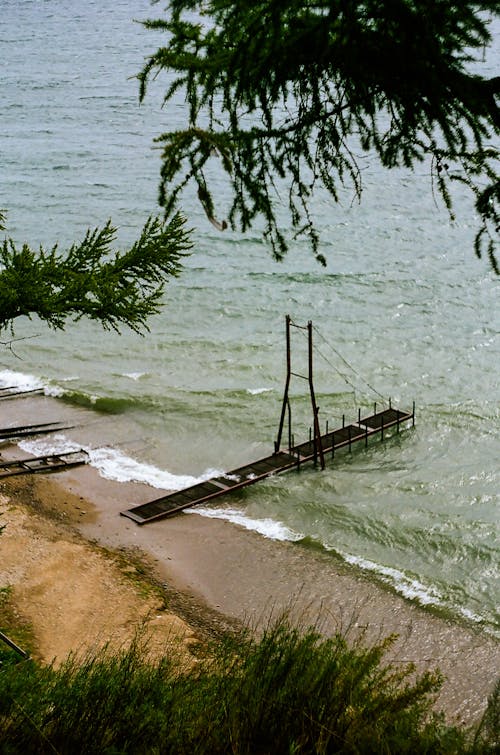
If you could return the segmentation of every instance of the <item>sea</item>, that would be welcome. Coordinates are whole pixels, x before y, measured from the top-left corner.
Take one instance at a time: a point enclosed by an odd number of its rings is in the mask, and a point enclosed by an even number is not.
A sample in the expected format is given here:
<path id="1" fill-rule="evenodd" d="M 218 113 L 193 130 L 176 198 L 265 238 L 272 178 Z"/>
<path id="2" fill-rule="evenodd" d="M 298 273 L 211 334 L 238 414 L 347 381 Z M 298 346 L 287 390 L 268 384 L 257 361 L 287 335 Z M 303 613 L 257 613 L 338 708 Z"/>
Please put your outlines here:
<path id="1" fill-rule="evenodd" d="M 193 193 L 186 192 L 181 205 L 194 243 L 180 277 L 167 283 L 162 311 L 151 319 L 144 337 L 124 329 L 120 335 L 83 320 L 55 333 L 34 318 L 15 321 L 14 334 L 3 332 L 0 354 L 0 386 L 41 389 L 53 399 L 55 420 L 61 408 L 74 407 L 80 422 L 72 429 L 19 443 L 24 451 L 35 454 L 84 446 L 102 476 L 151 484 L 152 498 L 271 454 L 279 423 L 286 372 L 285 315 L 300 326 L 312 321 L 314 382 L 321 426 L 333 427 L 388 404 L 416 412 L 415 427 L 339 456 L 322 471 L 311 467 L 274 477 L 193 511 L 192 515 L 221 518 L 272 539 L 293 541 L 307 564 L 310 552 L 320 550 L 357 568 L 415 602 L 500 636 L 499 523 L 500 485 L 500 348 L 499 279 L 472 248 L 478 223 L 471 200 L 459 185 L 454 191 L 456 220 L 452 222 L 432 186 L 429 163 L 418 164 L 414 171 L 381 169 L 373 155 L 358 153 L 364 190 L 360 204 L 349 186 L 342 191 L 338 205 L 319 191 L 312 203 L 327 267 L 318 265 L 304 240 L 291 238 L 289 253 L 282 263 L 275 262 L 258 226 L 246 233 L 216 230 L 207 220 Z M 162 214 L 157 202 L 161 153 L 154 137 L 185 124 L 186 108 L 181 96 L 165 106 L 166 74 L 153 81 L 145 101 L 139 104 L 137 75 L 148 56 L 166 41 L 160 32 L 145 30 L 138 21 L 162 14 L 163 6 L 142 0 L 1 0 L 1 206 L 8 210 L 6 234 L 19 244 L 64 250 L 110 218 L 117 229 L 116 250 L 127 249 L 151 214 Z M 290 392 L 294 440 L 307 440 L 312 418 L 308 382 L 293 376 Z M 291 350 L 293 373 L 308 374 L 307 331 L 292 327 Z M 212 177 L 222 218 L 229 191 L 214 163 Z M 498 75 L 499 52 L 497 43 L 477 65 Z M 168 520 L 150 526 L 168 528 Z"/>

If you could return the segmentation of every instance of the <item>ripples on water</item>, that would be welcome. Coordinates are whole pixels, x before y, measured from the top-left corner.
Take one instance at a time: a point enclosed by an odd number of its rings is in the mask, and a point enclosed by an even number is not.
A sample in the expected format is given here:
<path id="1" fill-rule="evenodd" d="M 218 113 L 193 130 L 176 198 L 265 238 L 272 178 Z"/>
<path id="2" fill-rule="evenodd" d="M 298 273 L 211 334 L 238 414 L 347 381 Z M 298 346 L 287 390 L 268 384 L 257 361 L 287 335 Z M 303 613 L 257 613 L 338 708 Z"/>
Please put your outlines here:
<path id="1" fill-rule="evenodd" d="M 311 319 L 318 328 L 315 379 L 322 416 L 334 424 L 379 400 L 369 386 L 407 407 L 417 401 L 417 428 L 389 441 L 345 456 L 321 474 L 311 470 L 272 479 L 204 512 L 225 517 L 271 536 L 323 547 L 371 572 L 411 597 L 478 620 L 498 633 L 499 366 L 498 280 L 472 254 L 475 219 L 467 199 L 458 197 L 458 222 L 451 227 L 444 209 L 435 207 L 425 165 L 413 175 L 379 170 L 374 161 L 366 158 L 364 203 L 352 206 L 349 191 L 338 208 L 319 196 L 315 207 L 328 263 L 326 272 L 315 264 L 304 243 L 296 242 L 284 264 L 273 263 L 257 232 L 215 234 L 189 196 L 186 201 L 190 225 L 196 226 L 194 251 L 181 278 L 168 286 L 165 309 L 152 322 L 149 336 L 103 334 L 87 322 L 69 326 L 65 334 L 51 334 L 34 322 L 20 323 L 16 335 L 40 335 L 16 346 L 22 362 L 6 351 L 1 359 L 5 369 L 34 376 L 104 420 L 96 425 L 121 455 L 98 456 L 103 439 L 96 430 L 91 443 L 103 474 L 125 469 L 132 477 L 140 466 L 155 484 L 169 486 L 212 469 L 227 469 L 270 452 L 279 417 L 284 377 L 284 313 L 299 323 Z M 152 15 L 149 3 L 133 0 L 75 3 L 4 0 L 2 53 L 3 185 L 2 205 L 9 207 L 9 231 L 18 241 L 68 244 L 111 216 L 120 229 L 119 243 L 127 244 L 155 206 L 159 163 L 151 138 L 178 121 L 182 106 L 160 110 L 161 81 L 140 108 L 133 76 L 161 40 L 130 21 Z M 297 440 L 307 434 L 308 398 L 299 384 L 293 398 Z M 292 344 L 298 372 L 306 370 L 306 346 L 299 334 Z M 355 367 L 358 374 L 348 370 L 336 351 Z"/>

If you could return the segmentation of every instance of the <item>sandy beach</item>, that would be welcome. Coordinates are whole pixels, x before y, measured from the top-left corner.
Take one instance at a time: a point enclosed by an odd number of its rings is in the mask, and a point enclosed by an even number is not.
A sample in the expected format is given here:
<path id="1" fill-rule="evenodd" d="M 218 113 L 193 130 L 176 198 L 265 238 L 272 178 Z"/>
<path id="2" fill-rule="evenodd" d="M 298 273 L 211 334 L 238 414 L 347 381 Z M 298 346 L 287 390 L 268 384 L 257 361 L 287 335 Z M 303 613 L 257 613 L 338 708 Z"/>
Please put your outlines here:
<path id="1" fill-rule="evenodd" d="M 1 572 L 2 586 L 11 585 L 15 595 L 24 596 L 22 615 L 32 623 L 36 638 L 37 622 L 43 626 L 45 660 L 95 642 L 114 630 L 122 638 L 140 624 L 172 626 L 184 649 L 205 632 L 243 622 L 257 628 L 284 611 L 290 612 L 294 620 L 306 625 L 318 625 L 325 634 L 342 631 L 371 643 L 392 634 L 398 635 L 388 657 L 395 663 L 414 663 L 418 671 L 439 667 L 446 679 L 436 707 L 445 711 L 451 722 L 470 724 L 480 717 L 500 670 L 499 642 L 475 627 L 456 623 L 416 606 L 334 559 L 331 555 L 291 543 L 273 541 L 229 523 L 186 513 L 141 527 L 119 514 L 123 509 L 156 497 L 159 492 L 146 485 L 108 481 L 87 465 L 53 475 L 11 478 L 3 483 L 2 523 L 7 526 L 0 545 L 4 551 L 10 527 L 10 565 L 3 559 Z M 123 558 L 134 571 L 135 559 L 151 568 L 159 589 L 164 591 L 166 605 L 160 606 L 157 592 L 143 603 L 137 591 L 127 593 L 125 613 L 110 584 L 117 580 L 123 593 Z M 122 555 L 122 573 L 107 571 L 94 553 L 102 548 Z M 47 568 L 47 554 L 37 550 L 43 532 L 52 542 L 49 574 L 41 575 Z M 65 573 L 63 553 L 69 539 L 73 544 L 65 561 L 76 566 L 74 573 Z M 59 610 L 54 612 L 39 610 L 50 593 Z M 31 582 L 39 614 L 30 604 L 26 584 Z M 8 455 L 20 456 L 19 448 L 11 446 Z M 172 636 L 167 627 L 165 636 Z"/>

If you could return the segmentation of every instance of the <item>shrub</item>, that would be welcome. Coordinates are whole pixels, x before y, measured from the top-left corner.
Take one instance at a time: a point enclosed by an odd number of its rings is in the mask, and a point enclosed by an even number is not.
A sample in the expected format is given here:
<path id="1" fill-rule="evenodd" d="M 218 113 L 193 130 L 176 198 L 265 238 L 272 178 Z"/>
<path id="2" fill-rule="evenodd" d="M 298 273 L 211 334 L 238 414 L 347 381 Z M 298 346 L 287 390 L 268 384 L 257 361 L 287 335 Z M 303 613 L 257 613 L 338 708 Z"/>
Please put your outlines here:
<path id="1" fill-rule="evenodd" d="M 71 655 L 59 668 L 26 662 L 0 670 L 0 752 L 10 755 L 25 753 L 97 754 L 102 755 L 164 753 L 253 753 L 438 753 L 493 752 L 490 728 L 496 724 L 486 716 L 482 729 L 471 743 L 463 730 L 445 725 L 443 718 L 431 712 L 441 681 L 438 673 L 426 673 L 418 677 L 410 665 L 400 669 L 383 662 L 391 638 L 372 647 L 350 646 L 342 635 L 324 639 L 314 630 L 300 631 L 283 618 L 267 628 L 258 639 L 248 631 L 229 636 L 208 648 L 206 659 L 183 671 L 166 657 L 146 662 L 143 643 L 137 640 L 128 650 L 112 651 L 108 648 L 80 660 Z"/>

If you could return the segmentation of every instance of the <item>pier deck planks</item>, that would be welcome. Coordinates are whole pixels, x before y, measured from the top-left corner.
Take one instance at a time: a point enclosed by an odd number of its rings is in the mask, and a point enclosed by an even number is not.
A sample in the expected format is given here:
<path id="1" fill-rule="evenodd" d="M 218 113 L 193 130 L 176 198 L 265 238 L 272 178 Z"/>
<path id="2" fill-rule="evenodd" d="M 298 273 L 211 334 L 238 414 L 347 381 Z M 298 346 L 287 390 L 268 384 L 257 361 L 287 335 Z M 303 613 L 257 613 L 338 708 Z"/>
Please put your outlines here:
<path id="1" fill-rule="evenodd" d="M 288 451 L 281 451 L 190 487 L 164 496 L 121 512 L 121 515 L 127 517 L 141 525 L 167 517 L 192 506 L 210 501 L 216 498 L 255 483 L 272 475 L 280 473 L 316 459 L 318 454 L 318 449 L 313 439 L 295 446 Z M 414 423 L 414 411 L 410 412 L 389 408 L 360 419 L 358 423 L 348 425 L 327 433 L 320 438 L 323 454 L 334 454 L 335 450 L 351 446 L 376 434 L 383 434 L 386 429 L 403 426 L 410 420 Z"/>
<path id="2" fill-rule="evenodd" d="M 59 471 L 87 463 L 88 457 L 87 453 L 81 449 L 77 451 L 58 454 L 52 454 L 19 460 L 13 460 L 0 463 L 0 478 L 26 474 L 43 473 Z"/>

